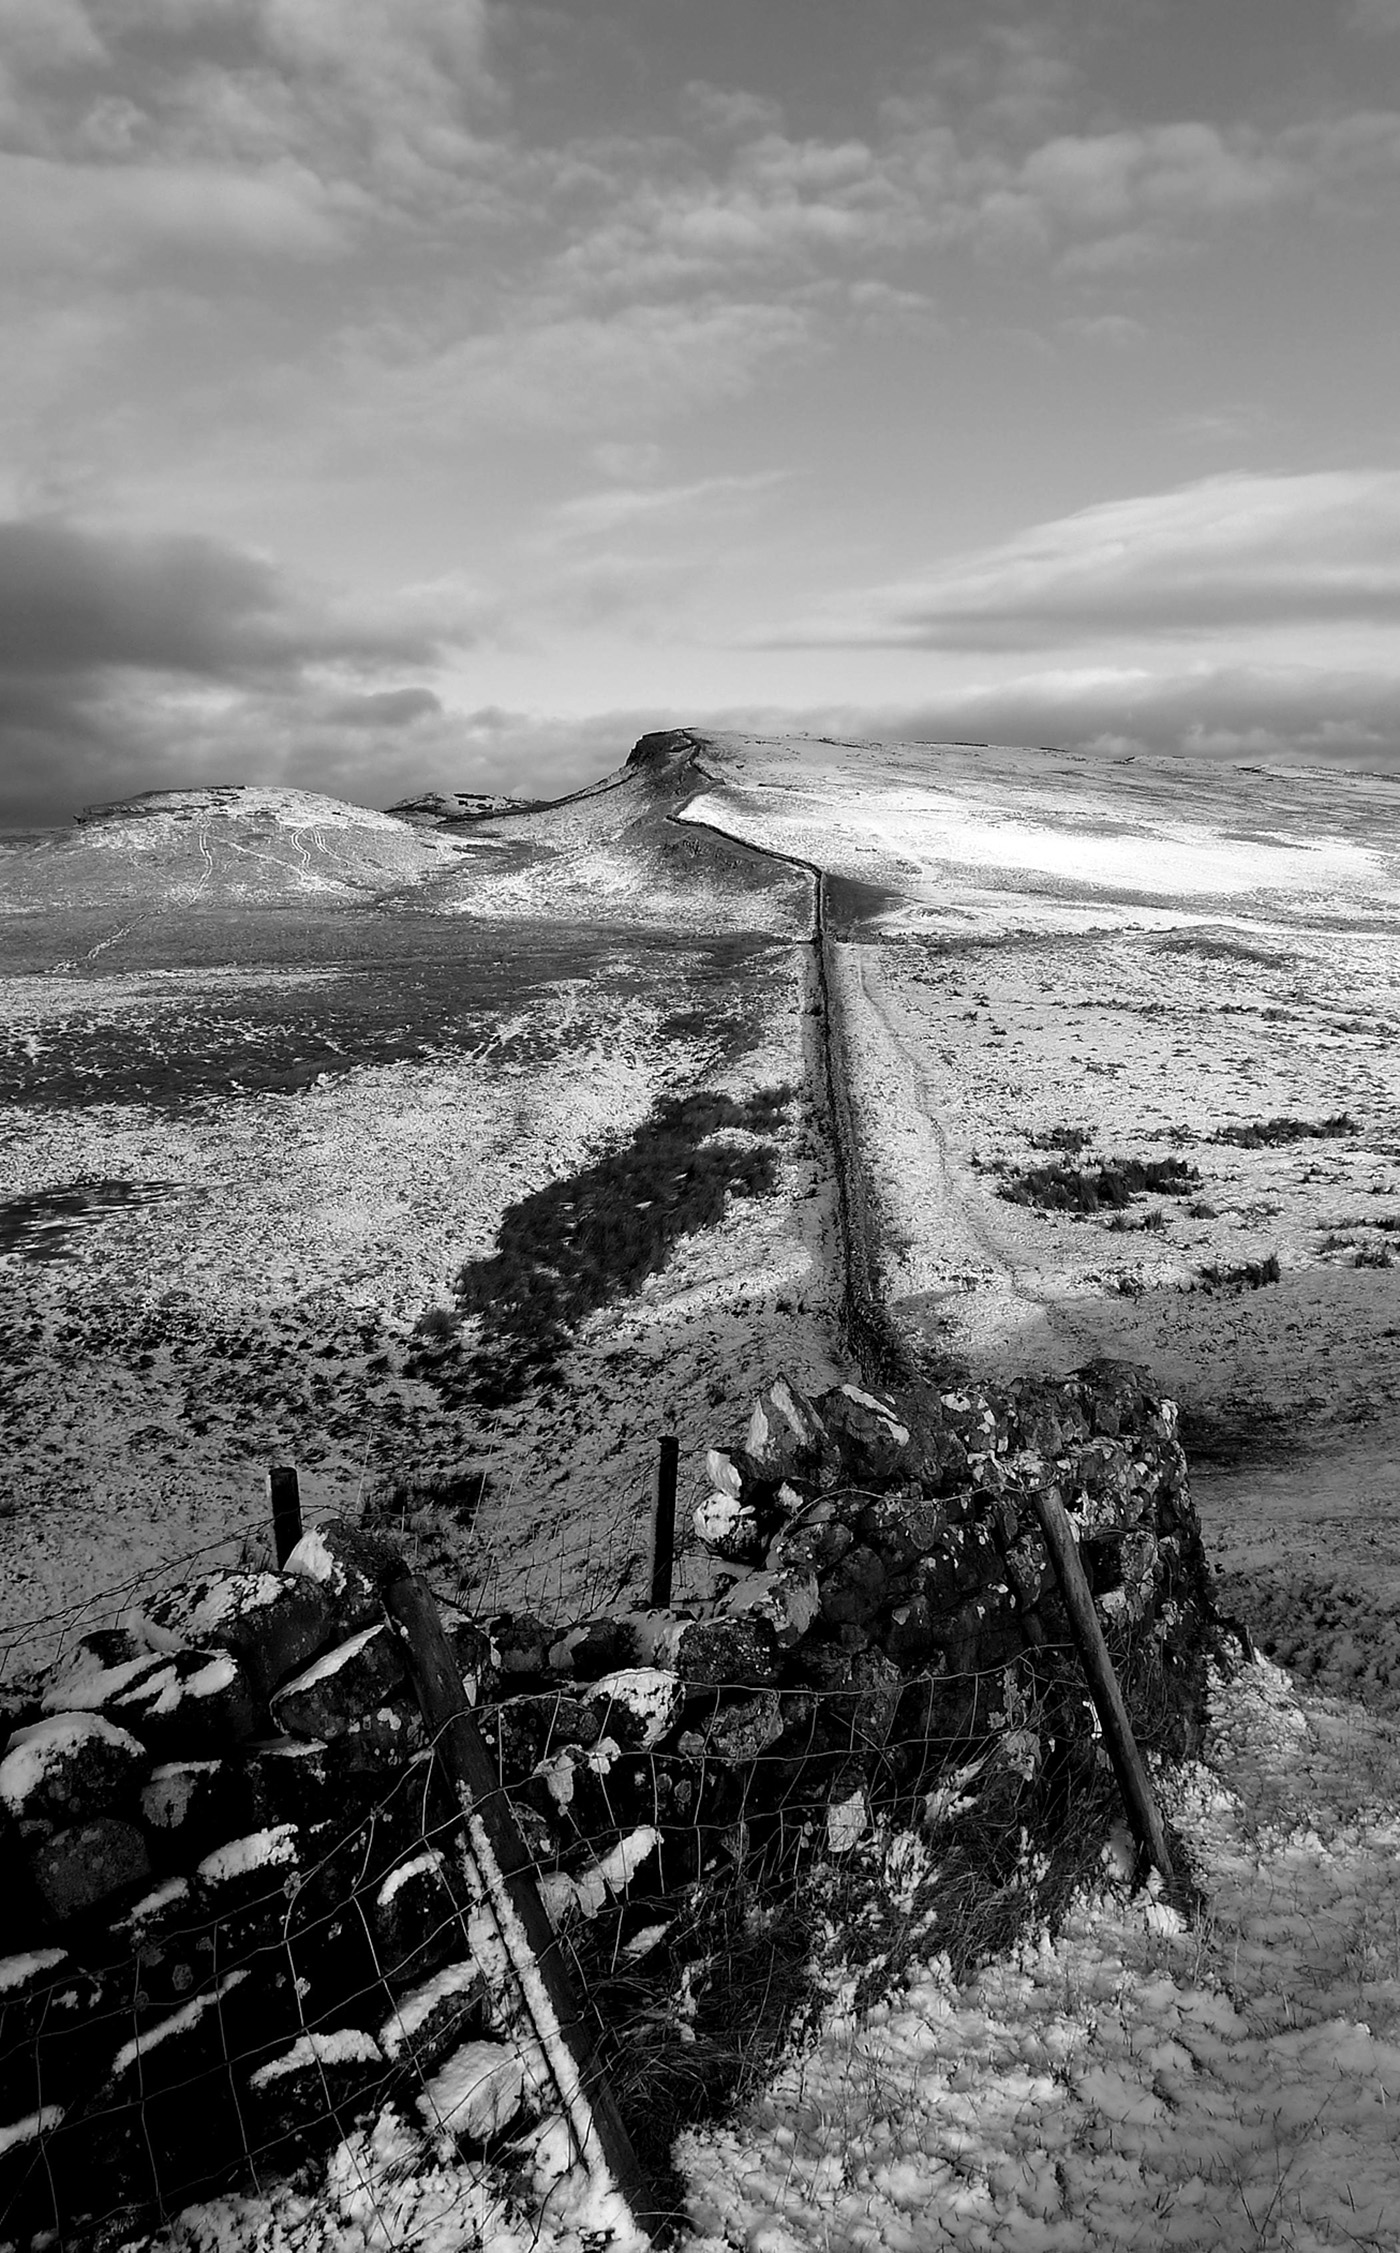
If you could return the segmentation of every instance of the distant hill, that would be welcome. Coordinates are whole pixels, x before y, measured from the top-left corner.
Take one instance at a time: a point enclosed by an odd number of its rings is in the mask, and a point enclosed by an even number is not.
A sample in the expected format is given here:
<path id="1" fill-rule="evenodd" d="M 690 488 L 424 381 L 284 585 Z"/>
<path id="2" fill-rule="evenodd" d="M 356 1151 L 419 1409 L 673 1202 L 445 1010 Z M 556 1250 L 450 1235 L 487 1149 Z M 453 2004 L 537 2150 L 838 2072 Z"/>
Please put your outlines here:
<path id="1" fill-rule="evenodd" d="M 497 814 L 520 813 L 535 810 L 549 801 L 503 794 L 430 792 L 398 802 L 386 810 L 388 814 L 418 825 L 435 826 L 461 821 L 474 821 Z"/>
<path id="2" fill-rule="evenodd" d="M 109 805 L 85 808 L 69 830 L 37 840 L 0 841 L 0 909 L 266 905 L 346 901 L 387 892 L 453 868 L 459 855 L 452 842 L 390 815 L 313 793 L 268 786 L 215 787 L 147 792 Z"/>

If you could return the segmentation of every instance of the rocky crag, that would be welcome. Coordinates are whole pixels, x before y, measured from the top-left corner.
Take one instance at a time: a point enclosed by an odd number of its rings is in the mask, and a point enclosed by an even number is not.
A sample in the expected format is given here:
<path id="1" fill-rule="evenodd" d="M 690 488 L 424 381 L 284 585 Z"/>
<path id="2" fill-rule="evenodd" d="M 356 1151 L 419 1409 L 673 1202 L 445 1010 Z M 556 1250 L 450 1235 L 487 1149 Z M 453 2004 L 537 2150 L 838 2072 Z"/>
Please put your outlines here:
<path id="1" fill-rule="evenodd" d="M 546 2195 L 555 2146 L 541 2132 L 543 2078 L 494 1965 L 489 1920 L 425 1734 L 406 1657 L 381 1600 L 399 1561 L 362 1528 L 332 1523 L 306 1534 L 282 1572 L 222 1574 L 185 1585 L 80 1646 L 44 1680 L 12 1686 L 0 1783 L 0 1854 L 15 1953 L 0 1965 L 0 2206 L 9 2239 L 56 2227 L 70 2243 L 114 2213 L 166 2212 L 251 2168 L 283 2169 L 387 2106 L 433 2151 L 503 2167 L 523 2198 Z M 694 1529 L 714 1558 L 712 1597 L 690 1609 L 568 1620 L 444 1617 L 464 1683 L 556 1926 L 595 1994 L 605 2055 L 617 1968 L 663 2012 L 693 1993 L 704 1907 L 740 1879 L 779 1887 L 813 1856 L 846 1854 L 874 1825 L 941 1821 L 952 1776 L 960 1820 L 1047 1838 L 1103 1760 L 1032 1502 L 1050 1484 L 1067 1506 L 1134 1722 L 1150 1749 L 1181 1754 L 1197 1744 L 1213 1609 L 1173 1408 L 1125 1364 L 1101 1363 L 1061 1382 L 1030 1379 L 891 1397 L 843 1384 L 812 1402 L 781 1380 L 758 1400 L 742 1447 L 710 1453 L 711 1490 Z"/>

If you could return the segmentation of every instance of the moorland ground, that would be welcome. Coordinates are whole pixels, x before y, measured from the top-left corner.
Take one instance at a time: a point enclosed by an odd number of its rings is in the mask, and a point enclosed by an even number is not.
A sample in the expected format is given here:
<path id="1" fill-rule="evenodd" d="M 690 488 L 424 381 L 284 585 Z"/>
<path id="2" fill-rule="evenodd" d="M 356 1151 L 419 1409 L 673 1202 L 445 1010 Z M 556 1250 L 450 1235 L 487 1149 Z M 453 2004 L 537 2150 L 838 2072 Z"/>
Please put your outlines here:
<path id="1" fill-rule="evenodd" d="M 841 1289 L 820 1052 L 828 1033 L 847 1069 L 875 1268 L 904 1335 L 944 1360 L 1064 1368 L 1100 1352 L 1139 1357 L 1184 1404 L 1195 1486 L 1227 1598 L 1284 1657 L 1385 1704 L 1400 1573 L 1400 1116 L 1396 786 L 1361 776 L 1084 758 L 995 747 L 845 745 L 685 734 L 660 741 L 606 784 L 558 805 L 447 828 L 419 878 L 376 895 L 310 889 L 302 823 L 260 902 L 217 897 L 218 823 L 204 829 L 193 897 L 44 909 L 14 886 L 0 922 L 7 1044 L 0 1059 L 0 1281 L 6 1330 L 6 1616 L 15 1624 L 206 1543 L 263 1533 L 265 1466 L 295 1460 L 313 1512 L 381 1498 L 425 1557 L 481 1600 L 575 1607 L 642 1586 L 656 1439 L 679 1430 L 685 1500 L 699 1497 L 706 1445 L 738 1437 L 750 1392 L 778 1367 L 816 1385 L 851 1372 L 835 1330 Z M 500 1384 L 501 1324 L 458 1280 L 525 1236 L 541 1197 L 592 1266 L 563 1350 L 521 1387 Z M 735 1107 L 683 1153 L 725 1152 L 721 1201 L 690 1233 L 666 1234 L 665 1105 L 704 1092 Z M 828 871 L 827 1026 L 810 938 L 813 886 L 792 859 Z M 655 1216 L 636 1239 L 617 1219 L 624 1196 Z"/>

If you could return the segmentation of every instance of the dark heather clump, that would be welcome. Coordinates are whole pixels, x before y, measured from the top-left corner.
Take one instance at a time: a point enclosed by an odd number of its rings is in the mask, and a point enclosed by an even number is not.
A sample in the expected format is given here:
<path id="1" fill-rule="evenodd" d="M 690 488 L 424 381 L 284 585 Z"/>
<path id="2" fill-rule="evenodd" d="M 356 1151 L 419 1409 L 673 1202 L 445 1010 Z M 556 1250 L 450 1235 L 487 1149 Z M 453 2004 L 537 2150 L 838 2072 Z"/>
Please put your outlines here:
<path id="1" fill-rule="evenodd" d="M 1059 1162 L 1029 1169 L 1004 1182 L 998 1193 L 1008 1201 L 1049 1210 L 1085 1214 L 1103 1209 L 1122 1210 L 1137 1196 L 1152 1193 L 1180 1196 L 1199 1183 L 1199 1174 L 1179 1158 L 1161 1160 L 1111 1159 L 1096 1167 L 1078 1168 Z"/>
<path id="2" fill-rule="evenodd" d="M 729 1195 L 762 1196 L 775 1188 L 778 1161 L 772 1144 L 729 1138 L 770 1133 L 790 1101 L 791 1090 L 779 1087 L 739 1100 L 711 1091 L 663 1099 L 623 1145 L 572 1176 L 553 1182 L 508 1208 L 499 1227 L 494 1254 L 467 1263 L 458 1276 L 455 1296 L 460 1314 L 482 1316 L 486 1332 L 471 1386 L 475 1397 L 487 1403 L 519 1397 L 529 1382 L 551 1379 L 571 1332 L 584 1317 L 663 1268 L 679 1238 L 719 1222 Z"/>

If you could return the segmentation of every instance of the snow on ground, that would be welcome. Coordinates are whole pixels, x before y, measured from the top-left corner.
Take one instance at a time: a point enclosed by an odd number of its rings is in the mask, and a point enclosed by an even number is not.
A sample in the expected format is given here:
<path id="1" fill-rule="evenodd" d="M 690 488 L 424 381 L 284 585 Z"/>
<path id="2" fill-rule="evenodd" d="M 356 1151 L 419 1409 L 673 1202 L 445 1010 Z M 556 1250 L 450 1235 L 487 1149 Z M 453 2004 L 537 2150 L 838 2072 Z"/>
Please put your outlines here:
<path id="1" fill-rule="evenodd" d="M 819 2032 L 733 2126 L 684 2136 L 680 2151 L 700 2253 L 929 2253 L 942 2246 L 1011 2253 L 1169 2247 L 1289 2253 L 1396 2246 L 1400 2180 L 1393 2111 L 1400 2102 L 1400 1741 L 1360 1707 L 1298 1698 L 1287 1675 L 1264 1662 L 1213 1683 L 1213 1725 L 1205 1762 L 1166 1784 L 1164 1798 L 1194 1861 L 1207 1906 L 1194 1925 L 1150 1892 L 1132 1898 L 1121 1881 L 1078 1903 L 1057 1940 L 1038 1936 L 958 1989 L 940 1958 L 916 1966 L 888 2001 L 859 2017 L 838 1990 Z"/>

